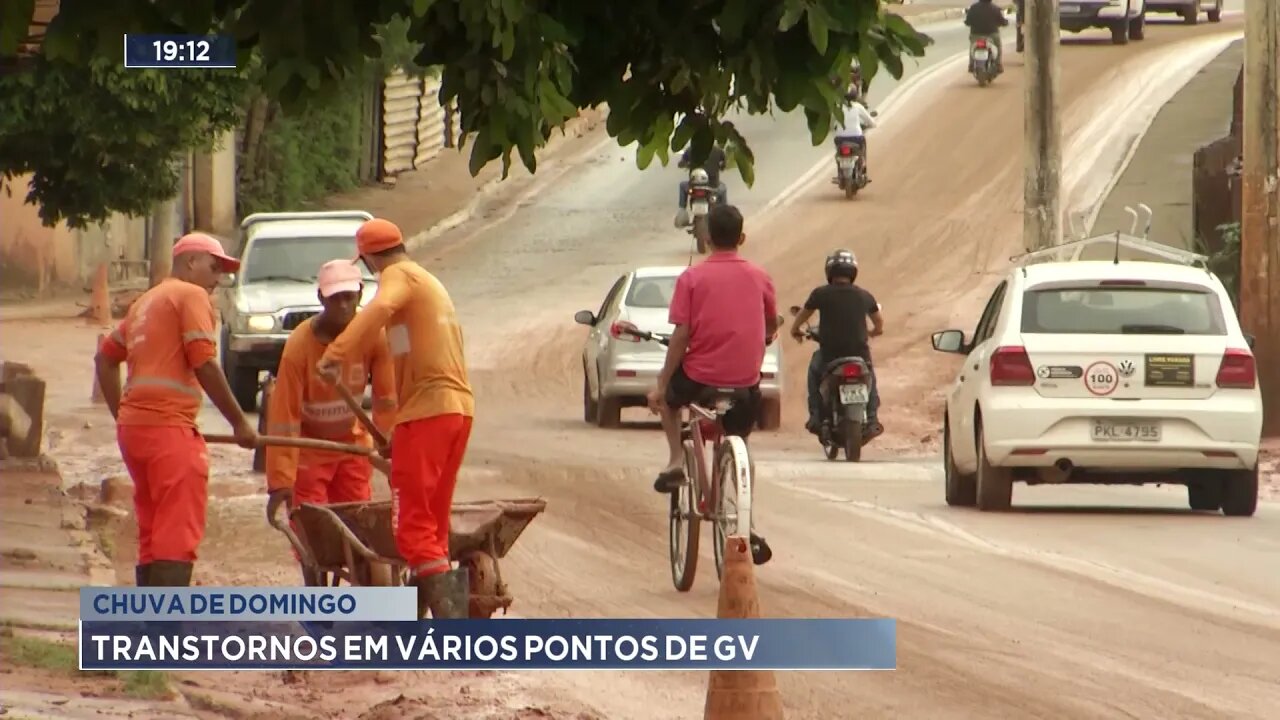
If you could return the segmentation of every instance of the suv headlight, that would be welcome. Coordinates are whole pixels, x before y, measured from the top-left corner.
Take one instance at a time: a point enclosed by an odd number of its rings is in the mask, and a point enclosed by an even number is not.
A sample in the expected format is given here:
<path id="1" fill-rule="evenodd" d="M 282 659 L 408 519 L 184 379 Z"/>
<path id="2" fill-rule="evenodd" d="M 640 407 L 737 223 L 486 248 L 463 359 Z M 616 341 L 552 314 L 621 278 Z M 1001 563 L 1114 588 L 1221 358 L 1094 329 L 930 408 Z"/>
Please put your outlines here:
<path id="1" fill-rule="evenodd" d="M 275 319 L 273 315 L 265 314 L 251 314 L 244 316 L 243 324 L 246 329 L 251 332 L 260 332 L 264 333 L 272 331 L 275 327 Z"/>

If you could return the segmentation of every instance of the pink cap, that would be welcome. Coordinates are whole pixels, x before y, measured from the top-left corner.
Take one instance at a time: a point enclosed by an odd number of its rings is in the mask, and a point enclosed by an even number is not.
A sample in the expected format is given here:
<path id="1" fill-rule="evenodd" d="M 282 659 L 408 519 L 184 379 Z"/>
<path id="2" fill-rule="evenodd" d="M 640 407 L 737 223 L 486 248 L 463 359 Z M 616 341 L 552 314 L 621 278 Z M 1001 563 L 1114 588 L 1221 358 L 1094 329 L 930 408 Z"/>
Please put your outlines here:
<path id="1" fill-rule="evenodd" d="M 191 233 L 185 235 L 176 242 L 173 248 L 173 257 L 192 252 L 203 252 L 208 253 L 219 260 L 223 270 L 227 272 L 237 271 L 240 267 L 240 261 L 226 254 L 222 245 L 215 237 L 202 233 Z"/>
<path id="2" fill-rule="evenodd" d="M 363 279 L 360 269 L 349 260 L 341 259 L 336 259 L 325 263 L 320 269 L 318 276 L 319 291 L 323 297 L 329 297 L 337 293 L 350 292 L 361 292 Z"/>

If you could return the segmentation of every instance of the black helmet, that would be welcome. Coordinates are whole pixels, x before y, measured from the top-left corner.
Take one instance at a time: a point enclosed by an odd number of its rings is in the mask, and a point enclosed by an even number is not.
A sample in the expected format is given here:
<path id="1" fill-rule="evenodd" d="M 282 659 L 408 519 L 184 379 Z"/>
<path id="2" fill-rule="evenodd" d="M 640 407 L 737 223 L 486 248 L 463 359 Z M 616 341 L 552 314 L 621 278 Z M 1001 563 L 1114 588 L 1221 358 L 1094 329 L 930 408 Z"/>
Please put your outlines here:
<path id="1" fill-rule="evenodd" d="M 825 262 L 825 272 L 828 282 L 832 281 L 835 277 L 840 276 L 846 277 L 852 281 L 857 277 L 857 261 L 853 252 L 845 249 L 838 249 L 828 256 Z"/>

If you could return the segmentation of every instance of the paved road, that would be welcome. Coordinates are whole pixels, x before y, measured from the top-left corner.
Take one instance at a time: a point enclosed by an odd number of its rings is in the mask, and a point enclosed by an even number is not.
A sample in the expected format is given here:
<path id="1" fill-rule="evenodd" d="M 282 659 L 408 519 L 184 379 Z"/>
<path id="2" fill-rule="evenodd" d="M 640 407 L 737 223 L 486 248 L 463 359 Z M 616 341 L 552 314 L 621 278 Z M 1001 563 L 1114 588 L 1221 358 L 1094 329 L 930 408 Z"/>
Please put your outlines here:
<path id="1" fill-rule="evenodd" d="M 783 304 L 798 301 L 819 276 L 821 258 L 834 244 L 853 246 L 866 263 L 866 281 L 892 309 L 892 328 L 877 349 L 892 432 L 860 467 L 824 462 L 811 438 L 796 432 L 802 399 L 796 381 L 788 386 L 784 432 L 753 439 L 760 477 L 760 527 L 776 548 L 775 561 L 758 573 L 765 613 L 788 616 L 889 616 L 901 619 L 900 671 L 889 674 L 782 674 L 778 680 L 796 717 L 1267 717 L 1280 698 L 1280 580 L 1265 570 L 1278 549 L 1274 506 L 1243 522 L 1188 513 L 1173 489 L 1016 489 L 1016 513 L 984 515 L 944 507 L 934 446 L 941 389 L 953 373 L 952 360 L 925 351 L 927 332 L 946 326 L 971 327 L 997 271 L 1017 249 L 1021 191 L 1021 59 L 1009 58 L 1009 73 L 990 88 L 978 89 L 958 65 L 938 71 L 871 136 L 874 184 L 849 203 L 819 178 L 771 218 L 748 228 L 748 252 L 772 271 Z M 586 427 L 580 417 L 582 330 L 569 321 L 573 310 L 597 305 L 611 280 L 627 266 L 687 261 L 684 236 L 669 227 L 678 169 L 635 171 L 629 151 L 607 148 L 587 158 L 506 220 L 481 229 L 451 252 L 426 256 L 450 288 L 464 318 L 480 407 L 464 497 L 542 495 L 551 507 L 513 553 L 508 572 L 525 616 L 707 616 L 714 612 L 716 584 L 707 548 L 699 584 L 687 595 L 671 591 L 666 561 L 664 503 L 648 488 L 663 445 L 650 423 L 609 431 Z M 1145 41 L 1120 48 L 1086 39 L 1064 44 L 1062 88 L 1068 180 L 1085 201 L 1134 133 L 1128 118 L 1153 103 L 1150 86 L 1171 82 L 1180 60 L 1241 29 L 1238 18 L 1192 29 L 1155 22 Z M 694 717 L 706 685 L 702 674 L 590 674 L 548 678 L 616 717 Z M 760 163 L 758 188 L 730 190 L 749 218 L 823 158 L 795 118 L 749 125 Z M 805 353 L 784 347 L 787 378 L 800 378 Z M 961 31 L 952 29 L 931 61 L 963 49 Z"/>

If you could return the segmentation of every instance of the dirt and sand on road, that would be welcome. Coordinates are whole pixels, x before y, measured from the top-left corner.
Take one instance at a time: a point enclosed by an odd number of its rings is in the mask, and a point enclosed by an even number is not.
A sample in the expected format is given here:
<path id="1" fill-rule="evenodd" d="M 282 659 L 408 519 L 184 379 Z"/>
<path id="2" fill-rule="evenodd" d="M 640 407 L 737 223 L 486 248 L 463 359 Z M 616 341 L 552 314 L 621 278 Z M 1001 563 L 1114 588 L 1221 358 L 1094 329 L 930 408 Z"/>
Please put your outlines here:
<path id="1" fill-rule="evenodd" d="M 775 560 L 756 572 L 765 615 L 800 617 L 885 616 L 899 618 L 899 670 L 893 674 L 779 673 L 778 682 L 791 717 L 1267 717 L 1280 697 L 1274 678 L 1280 665 L 1280 588 L 1263 563 L 1277 551 L 1273 508 L 1244 523 L 1183 512 L 1183 501 L 1160 490 L 1047 489 L 1026 495 L 1085 508 L 990 515 L 950 511 L 942 505 L 935 445 L 942 388 L 955 364 L 928 351 L 928 333 L 943 327 L 970 327 L 1000 268 L 1017 249 L 1021 218 L 1021 60 L 1010 56 L 1007 75 L 981 90 L 957 67 L 944 70 L 870 137 L 872 184 L 851 204 L 820 182 L 770 220 L 749 225 L 747 253 L 770 268 L 783 306 L 799 302 L 820 279 L 821 258 L 835 246 L 853 246 L 863 263 L 862 279 L 883 301 L 892 326 L 875 348 L 890 433 L 868 449 L 868 463 L 826 464 L 800 426 L 804 351 L 787 345 L 785 430 L 753 440 L 760 475 L 759 526 L 775 547 Z M 574 310 L 596 306 L 611 280 L 635 264 L 683 264 L 683 238 L 668 227 L 674 183 L 659 178 L 650 204 L 634 209 L 609 180 L 622 175 L 615 150 L 595 149 L 507 221 L 458 227 L 422 254 L 451 290 L 467 327 L 468 355 L 478 395 L 478 418 L 459 499 L 542 495 L 549 505 L 502 565 L 522 617 L 711 616 L 717 587 L 708 561 L 688 595 L 669 588 L 664 503 L 649 487 L 663 444 L 649 423 L 606 432 L 583 425 L 580 410 L 582 329 L 569 321 Z M 433 717 L 427 709 L 372 706 L 405 695 L 400 705 L 456 700 L 462 684 L 492 704 L 502 694 L 552 717 L 683 718 L 700 716 L 705 673 L 599 673 L 398 675 L 391 679 L 329 672 L 299 688 L 261 672 L 186 679 L 229 700 L 280 703 L 279 717 Z M 296 581 L 284 542 L 262 522 L 261 480 L 248 474 L 247 452 L 218 448 L 214 482 L 223 501 L 214 503 L 197 579 L 206 584 L 284 584 Z M 1076 137 L 1098 107 L 1125 101 L 1124 69 L 1148 69 L 1152 55 L 1182 39 L 1241 28 L 1232 18 L 1218 27 L 1151 27 L 1143 43 L 1063 47 L 1064 140 Z M 76 414 L 78 453 L 55 435 L 53 453 L 67 452 L 64 474 L 93 481 L 118 468 L 104 411 Z M 21 350 L 42 355 L 66 386 L 56 401 L 82 407 L 90 386 L 85 360 L 54 344 L 54 328 L 27 326 L 35 345 Z M 131 567 L 128 519 L 118 524 L 117 561 L 122 577 Z M 92 333 L 79 330 L 74 347 L 92 346 Z M 460 707 L 440 716 L 469 718 Z"/>

